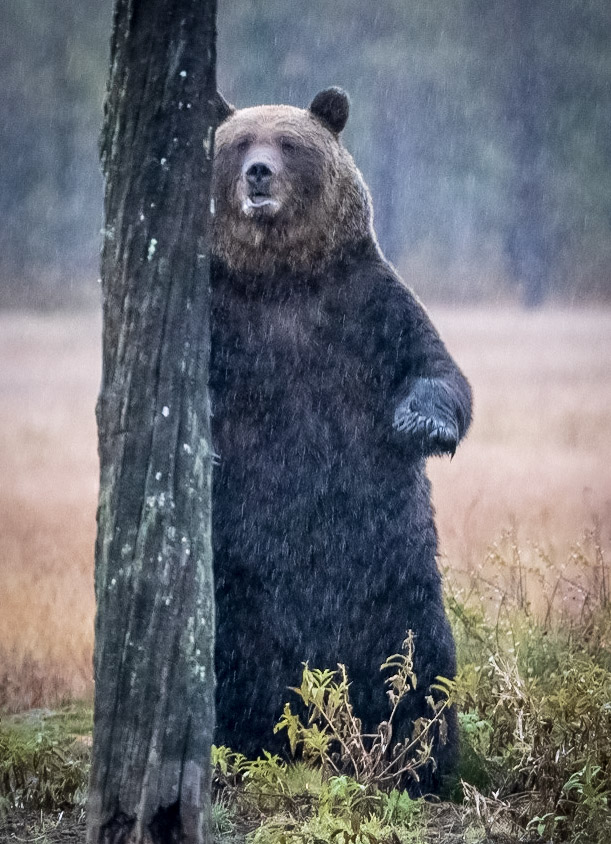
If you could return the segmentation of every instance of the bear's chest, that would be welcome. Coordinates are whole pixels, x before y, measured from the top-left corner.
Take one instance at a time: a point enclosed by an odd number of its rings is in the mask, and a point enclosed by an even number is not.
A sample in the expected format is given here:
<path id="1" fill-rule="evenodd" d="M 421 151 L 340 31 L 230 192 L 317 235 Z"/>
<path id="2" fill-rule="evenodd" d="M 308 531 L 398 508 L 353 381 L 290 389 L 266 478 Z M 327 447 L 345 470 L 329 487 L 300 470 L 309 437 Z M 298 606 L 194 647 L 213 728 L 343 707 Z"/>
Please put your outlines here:
<path id="1" fill-rule="evenodd" d="M 333 362 L 341 367 L 347 354 L 344 332 L 341 328 L 331 329 L 328 315 L 319 304 L 290 300 L 283 302 L 237 302 L 216 312 L 213 316 L 213 371 L 225 384 L 236 383 L 279 389 L 282 377 L 303 382 L 319 381 L 327 375 Z"/>
<path id="2" fill-rule="evenodd" d="M 362 357 L 355 314 L 348 312 L 344 304 L 335 297 L 318 293 L 314 290 L 296 290 L 289 295 L 273 297 L 269 295 L 242 297 L 231 290 L 220 289 L 213 293 L 212 322 L 212 375 L 224 384 L 235 383 L 281 388 L 283 379 L 316 385 L 321 388 L 330 380 L 338 387 L 348 369 L 358 368 Z"/>
<path id="3" fill-rule="evenodd" d="M 210 382 L 215 426 L 219 437 L 252 442 L 267 434 L 291 431 L 291 441 L 336 443 L 369 432 L 382 412 L 380 374 L 368 351 L 368 332 L 359 322 L 358 309 L 348 309 L 340 297 L 325 295 L 312 289 L 298 290 L 284 297 L 241 297 L 226 288 L 213 292 Z"/>

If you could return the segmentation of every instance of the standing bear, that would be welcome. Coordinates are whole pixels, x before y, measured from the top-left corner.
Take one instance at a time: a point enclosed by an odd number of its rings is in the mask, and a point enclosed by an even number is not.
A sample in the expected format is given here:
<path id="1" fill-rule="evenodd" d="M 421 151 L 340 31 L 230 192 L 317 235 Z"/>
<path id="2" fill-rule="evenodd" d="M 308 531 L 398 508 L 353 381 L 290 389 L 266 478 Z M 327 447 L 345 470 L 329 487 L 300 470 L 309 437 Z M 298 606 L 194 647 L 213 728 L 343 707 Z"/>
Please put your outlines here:
<path id="1" fill-rule="evenodd" d="M 356 165 L 338 138 L 348 119 L 349 99 L 340 88 L 321 91 L 307 110 L 282 105 L 231 109 L 217 131 L 213 189 L 212 350 L 210 377 L 213 441 L 219 459 L 213 477 L 213 535 L 217 612 L 217 741 L 250 756 L 282 746 L 272 730 L 300 677 L 302 661 L 319 668 L 346 664 L 354 707 L 366 733 L 388 717 L 389 707 L 380 667 L 388 656 L 399 651 L 408 630 L 414 631 L 417 687 L 401 705 L 393 739 L 404 739 L 416 718 L 431 714 L 425 698 L 436 675 L 455 676 L 455 646 L 444 610 L 437 560 L 437 538 L 424 462 L 431 455 L 454 453 L 471 420 L 471 389 L 418 301 L 382 255 L 373 229 L 370 195 Z M 456 719 L 450 715 L 447 741 L 436 749 L 438 768 L 426 787 L 435 788 L 439 776 L 451 770 L 457 747 Z"/>

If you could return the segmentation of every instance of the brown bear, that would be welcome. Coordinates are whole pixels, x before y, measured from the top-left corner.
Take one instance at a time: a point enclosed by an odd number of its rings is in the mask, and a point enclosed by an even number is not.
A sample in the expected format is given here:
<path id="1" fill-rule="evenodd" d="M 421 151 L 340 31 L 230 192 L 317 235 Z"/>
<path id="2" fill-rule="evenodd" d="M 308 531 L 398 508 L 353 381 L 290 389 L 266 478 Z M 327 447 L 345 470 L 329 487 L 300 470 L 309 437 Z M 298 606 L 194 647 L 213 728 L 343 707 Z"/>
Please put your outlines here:
<path id="1" fill-rule="evenodd" d="M 455 676 L 455 647 L 443 604 L 436 558 L 437 540 L 424 461 L 432 454 L 453 454 L 471 419 L 471 390 L 421 305 L 380 252 L 373 229 L 370 196 L 359 171 L 338 137 L 348 118 L 349 100 L 344 91 L 334 87 L 318 94 L 307 110 L 282 105 L 229 110 L 217 132 L 213 190 L 211 395 L 213 438 L 218 458 L 213 480 L 213 534 L 217 611 L 217 741 L 249 755 L 282 747 L 272 730 L 300 677 L 302 661 L 319 668 L 347 665 L 354 705 L 366 733 L 388 717 L 388 702 L 379 668 L 386 657 L 398 651 L 408 630 L 415 632 L 417 688 L 404 703 L 393 737 L 399 741 L 409 734 L 415 719 L 429 713 L 426 696 L 436 675 Z M 452 766 L 457 745 L 456 721 L 451 715 L 447 741 L 436 748 L 437 764 L 421 782 L 424 789 L 433 789 Z"/>

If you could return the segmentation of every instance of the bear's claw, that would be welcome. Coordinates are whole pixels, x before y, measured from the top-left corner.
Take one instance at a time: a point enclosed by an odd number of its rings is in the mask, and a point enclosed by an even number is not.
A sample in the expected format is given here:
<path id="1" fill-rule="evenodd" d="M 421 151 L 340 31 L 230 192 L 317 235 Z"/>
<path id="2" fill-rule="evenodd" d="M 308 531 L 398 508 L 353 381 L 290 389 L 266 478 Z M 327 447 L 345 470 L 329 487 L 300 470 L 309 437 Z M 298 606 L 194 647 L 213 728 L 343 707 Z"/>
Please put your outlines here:
<path id="1" fill-rule="evenodd" d="M 439 395 L 434 379 L 418 379 L 408 397 L 401 402 L 395 410 L 393 426 L 397 431 L 407 433 L 414 442 L 418 444 L 425 455 L 446 454 L 454 455 L 459 441 L 458 424 L 447 404 L 443 389 Z"/>

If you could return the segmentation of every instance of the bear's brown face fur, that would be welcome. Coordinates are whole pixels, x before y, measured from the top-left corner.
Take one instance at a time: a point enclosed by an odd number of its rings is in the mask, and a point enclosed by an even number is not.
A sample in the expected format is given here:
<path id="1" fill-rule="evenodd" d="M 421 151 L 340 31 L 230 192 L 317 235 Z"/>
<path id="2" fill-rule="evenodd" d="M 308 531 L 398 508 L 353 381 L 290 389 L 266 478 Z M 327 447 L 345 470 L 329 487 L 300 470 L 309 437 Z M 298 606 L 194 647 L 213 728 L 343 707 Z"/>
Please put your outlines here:
<path id="1" fill-rule="evenodd" d="M 213 190 L 215 213 L 213 227 L 212 252 L 232 269 L 249 275 L 272 274 L 287 270 L 308 274 L 318 272 L 347 245 L 372 235 L 370 198 L 360 173 L 338 137 L 348 115 L 347 98 L 340 101 L 333 89 L 318 95 L 308 110 L 287 106 L 262 106 L 233 111 L 217 130 Z M 337 106 L 343 107 L 343 112 L 337 113 Z"/>

